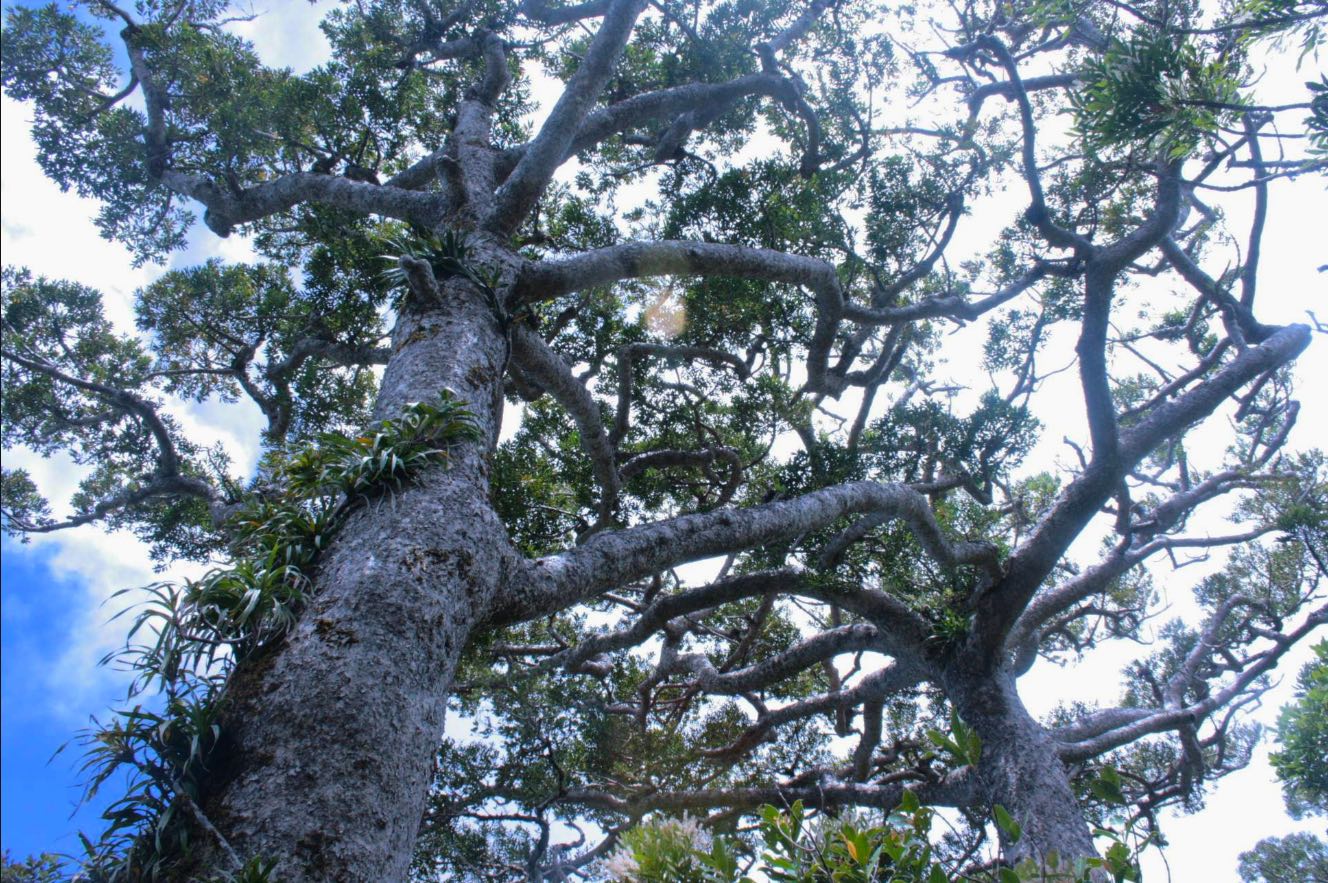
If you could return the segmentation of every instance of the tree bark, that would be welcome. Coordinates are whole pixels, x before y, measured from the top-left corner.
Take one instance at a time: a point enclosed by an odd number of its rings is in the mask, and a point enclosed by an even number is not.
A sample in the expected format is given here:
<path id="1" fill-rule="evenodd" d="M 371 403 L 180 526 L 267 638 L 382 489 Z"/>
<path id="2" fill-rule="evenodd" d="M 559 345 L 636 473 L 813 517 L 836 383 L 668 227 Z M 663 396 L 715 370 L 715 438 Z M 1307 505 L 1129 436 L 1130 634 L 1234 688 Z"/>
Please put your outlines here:
<path id="1" fill-rule="evenodd" d="M 1028 713 L 1017 692 L 1015 681 L 1003 668 L 992 675 L 980 676 L 950 672 L 944 678 L 946 691 L 962 719 L 976 731 L 981 740 L 978 787 L 984 791 L 988 808 L 1000 803 L 1023 828 L 1019 842 L 1011 844 L 1005 832 L 1001 832 L 1003 856 L 1013 864 L 1029 857 L 1041 867 L 1054 853 L 1062 863 L 1097 855 L 1091 834 L 1050 734 Z"/>
<path id="2" fill-rule="evenodd" d="M 509 539 L 488 501 L 488 456 L 500 417 L 500 386 L 508 341 L 485 297 L 471 285 L 454 279 L 442 286 L 440 303 L 408 303 L 398 321 L 376 411 L 378 418 L 394 416 L 409 402 L 431 400 L 448 387 L 473 410 L 484 437 L 455 451 L 450 462 L 416 479 L 392 497 L 370 503 L 351 516 L 320 563 L 315 592 L 297 625 L 280 645 L 240 666 L 226 689 L 222 743 L 201 801 L 203 811 L 239 857 L 277 860 L 276 878 L 289 883 L 309 881 L 401 881 L 406 877 L 430 779 L 433 757 L 442 738 L 447 697 L 457 662 L 471 632 L 483 619 L 512 563 Z M 199 833 L 197 873 L 233 866 L 218 836 Z"/>

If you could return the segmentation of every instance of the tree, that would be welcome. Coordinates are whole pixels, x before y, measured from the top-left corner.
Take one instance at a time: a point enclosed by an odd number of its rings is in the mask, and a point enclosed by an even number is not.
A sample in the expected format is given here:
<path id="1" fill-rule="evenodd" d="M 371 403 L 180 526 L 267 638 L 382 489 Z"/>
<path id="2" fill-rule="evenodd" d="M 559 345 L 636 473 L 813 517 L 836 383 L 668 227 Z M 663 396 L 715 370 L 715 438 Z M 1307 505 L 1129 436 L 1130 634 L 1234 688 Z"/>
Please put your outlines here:
<path id="1" fill-rule="evenodd" d="M 68 453 L 90 471 L 62 517 L 24 471 L 4 472 L 5 527 L 24 536 L 92 522 L 138 531 L 162 557 L 225 558 L 207 578 L 152 587 L 124 660 L 139 674 L 134 707 L 88 737 L 96 787 L 123 765 L 138 770 L 94 862 L 123 878 L 229 873 L 286 880 L 403 880 L 409 873 L 554 879 L 610 851 L 618 833 L 648 813 L 702 813 L 720 827 L 763 804 L 891 809 L 905 796 L 962 810 L 973 824 L 950 846 L 960 866 L 980 848 L 988 814 L 1000 804 L 1003 861 L 1093 856 L 1091 824 L 1199 799 L 1204 782 L 1246 763 L 1254 735 L 1241 719 L 1283 654 L 1328 618 L 1315 596 L 1324 572 L 1325 461 L 1285 449 L 1298 413 L 1288 370 L 1313 331 L 1259 319 L 1260 247 L 1273 181 L 1325 168 L 1325 83 L 1302 101 L 1256 96 L 1249 57 L 1267 39 L 1318 45 L 1322 3 L 1258 0 L 1209 18 L 1190 4 L 978 3 L 924 11 L 873 2 L 389 1 L 332 8 L 323 24 L 334 58 L 305 75 L 267 66 L 232 32 L 221 0 L 146 0 L 131 10 L 100 0 L 77 8 L 13 7 L 4 34 L 4 88 L 32 105 L 41 164 L 55 182 L 101 200 L 100 227 L 146 262 L 182 245 L 196 204 L 215 235 L 249 234 L 263 261 L 170 272 L 139 294 L 139 337 L 116 332 L 93 290 L 11 269 L 4 274 L 4 444 Z M 1197 616 L 1165 626 L 1160 647 L 1130 670 L 1119 706 L 1067 705 L 1054 721 L 1035 720 L 1018 687 L 1039 656 L 1070 661 L 1107 639 L 1139 639 L 1156 606 L 1145 563 L 1228 548 L 1231 562 L 1196 588 Z M 225 452 L 189 440 L 170 403 L 210 397 L 252 400 L 267 420 L 257 475 L 232 476 Z M 1041 430 L 1034 406 L 1055 383 L 1048 352 L 1071 340 L 1087 427 L 1068 469 L 1019 471 Z M 951 324 L 988 330 L 966 392 L 940 379 Z M 1253 223 L 1238 236 L 1209 203 L 1218 192 L 1253 198 Z M 979 249 L 958 246 L 979 215 L 1007 222 Z M 450 710 L 488 739 L 439 742 Z M 1215 535 L 1198 524 L 1226 500 L 1236 526 Z M 1090 567 L 1067 555 L 1078 538 L 1102 543 Z M 608 834 L 603 843 L 556 843 L 567 827 Z M 513 438 L 498 444 L 509 405 L 522 415 Z M 848 759 L 832 751 L 834 737 L 854 737 Z"/>
<path id="2" fill-rule="evenodd" d="M 1242 880 L 1251 883 L 1296 883 L 1302 881 L 1328 880 L 1328 848 L 1322 840 L 1308 833 L 1295 833 L 1282 838 L 1269 838 L 1262 841 L 1252 850 L 1240 856 L 1240 871 Z"/>
<path id="3" fill-rule="evenodd" d="M 55 855 L 44 854 L 37 856 L 30 856 L 21 862 L 12 859 L 7 849 L 0 858 L 0 880 L 4 883 L 57 883 L 62 877 L 62 864 Z"/>
<path id="4" fill-rule="evenodd" d="M 1282 748 L 1271 755 L 1272 765 L 1282 783 L 1287 809 L 1295 819 L 1309 813 L 1328 812 L 1328 771 L 1325 767 L 1328 730 L 1328 642 L 1321 641 L 1313 648 L 1317 658 L 1306 664 L 1299 673 L 1296 699 L 1283 708 L 1278 721 L 1277 738 Z M 1308 833 L 1297 833 L 1284 837 L 1266 837 L 1240 857 L 1240 874 L 1247 883 L 1328 879 L 1328 842 Z"/>
<path id="5" fill-rule="evenodd" d="M 1307 812 L 1328 812 L 1328 642 L 1321 642 L 1314 647 L 1317 658 L 1304 666 L 1298 677 L 1296 700 L 1282 709 L 1277 728 L 1277 738 L 1281 748 L 1270 755 L 1272 764 L 1282 782 L 1288 810 L 1297 818 Z"/>

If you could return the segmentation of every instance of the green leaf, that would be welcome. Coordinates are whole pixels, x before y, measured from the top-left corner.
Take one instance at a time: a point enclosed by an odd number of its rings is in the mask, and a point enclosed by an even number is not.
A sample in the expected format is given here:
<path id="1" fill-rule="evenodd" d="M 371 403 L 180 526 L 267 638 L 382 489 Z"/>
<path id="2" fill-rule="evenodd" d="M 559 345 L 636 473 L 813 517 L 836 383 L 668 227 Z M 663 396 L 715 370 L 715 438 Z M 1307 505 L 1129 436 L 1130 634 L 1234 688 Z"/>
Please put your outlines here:
<path id="1" fill-rule="evenodd" d="M 1016 844 L 1022 836 L 1022 828 L 1000 803 L 993 806 L 993 812 L 996 823 L 1007 838 L 1010 844 Z"/>

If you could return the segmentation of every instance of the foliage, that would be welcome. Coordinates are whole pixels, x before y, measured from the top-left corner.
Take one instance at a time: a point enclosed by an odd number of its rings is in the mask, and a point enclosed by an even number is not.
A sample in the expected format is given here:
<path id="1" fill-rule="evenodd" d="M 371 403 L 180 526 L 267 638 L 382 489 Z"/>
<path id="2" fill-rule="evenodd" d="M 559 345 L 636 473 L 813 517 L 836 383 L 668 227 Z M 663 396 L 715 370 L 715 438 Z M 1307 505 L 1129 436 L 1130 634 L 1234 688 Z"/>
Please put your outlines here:
<path id="1" fill-rule="evenodd" d="M 1328 879 L 1328 842 L 1312 834 L 1302 832 L 1262 840 L 1251 850 L 1240 855 L 1239 872 L 1244 883 L 1299 883 Z"/>
<path id="2" fill-rule="evenodd" d="M 877 883 L 1018 883 L 1022 881 L 1055 881 L 1081 883 L 1098 880 L 1101 870 L 1117 883 L 1140 880 L 1137 858 L 1146 841 L 1132 843 L 1106 828 L 1098 832 L 1108 840 L 1103 857 L 1082 861 L 1074 868 L 1064 867 L 1052 856 L 1040 867 L 1030 859 L 1016 866 L 991 869 L 958 867 L 936 852 L 932 831 L 938 820 L 934 809 L 922 806 L 911 791 L 905 791 L 901 803 L 886 815 L 883 824 L 872 825 L 865 813 L 811 816 L 800 800 L 782 810 L 769 805 L 760 807 L 754 829 L 740 836 L 711 833 L 691 818 L 661 818 L 636 826 L 622 835 L 620 847 L 603 863 L 608 878 L 626 883 L 753 883 L 759 879 L 790 883 Z M 1013 842 L 1020 840 L 1021 828 L 1000 805 L 994 807 L 992 822 Z"/>
<path id="3" fill-rule="evenodd" d="M 1208 55 L 1203 48 L 1164 32 L 1138 31 L 1125 40 L 1114 41 L 1106 53 L 1086 65 L 1084 89 L 1076 95 L 1077 129 L 1089 148 L 1100 149 L 1128 144 L 1144 152 L 1159 150 L 1175 160 L 1192 152 L 1205 134 L 1212 134 L 1239 104 L 1239 81 L 1229 57 Z"/>
<path id="4" fill-rule="evenodd" d="M 30 856 L 22 861 L 14 860 L 7 849 L 0 858 L 0 883 L 56 883 L 64 879 L 63 867 L 65 863 L 55 855 L 44 853 L 38 856 Z"/>
<path id="5" fill-rule="evenodd" d="M 378 308 L 385 295 L 364 270 L 353 272 L 347 264 L 364 262 L 358 253 L 365 245 L 354 240 L 316 251 L 306 262 L 304 278 L 298 282 L 287 269 L 275 263 L 224 265 L 215 258 L 191 269 L 170 271 L 138 292 L 134 306 L 138 330 L 147 335 L 166 394 L 186 400 L 231 402 L 258 390 L 268 424 L 266 440 L 271 444 L 314 438 L 323 429 L 345 429 L 367 423 L 367 405 L 374 388 L 372 375 L 356 362 L 372 349 L 383 332 Z M 357 370 L 336 370 L 337 363 Z M 249 361 L 260 362 L 247 371 Z"/>
<path id="6" fill-rule="evenodd" d="M 494 287 L 502 283 L 497 276 L 485 272 L 470 261 L 470 250 L 464 235 L 450 229 L 441 235 L 421 234 L 402 239 L 387 239 L 384 244 L 393 252 L 382 257 L 390 263 L 383 275 L 396 285 L 405 286 L 406 272 L 402 264 L 402 259 L 411 259 L 428 263 L 436 279 L 440 281 L 456 276 L 465 278 L 485 293 L 496 315 L 505 318 L 500 298 Z"/>
<path id="7" fill-rule="evenodd" d="M 981 740 L 973 729 L 960 720 L 957 714 L 952 712 L 949 735 L 937 729 L 931 729 L 926 732 L 928 740 L 951 756 L 956 764 L 960 766 L 966 765 L 976 768 L 981 762 Z"/>
<path id="8" fill-rule="evenodd" d="M 1298 677 L 1296 698 L 1281 711 L 1277 727 L 1277 738 L 1281 747 L 1269 756 L 1274 769 L 1283 783 L 1283 792 L 1289 810 L 1295 818 L 1308 813 L 1328 813 L 1328 641 L 1320 641 L 1314 648 L 1317 658 L 1304 666 Z"/>
<path id="9" fill-rule="evenodd" d="M 21 536 L 93 523 L 138 531 L 158 558 L 210 561 L 201 579 L 148 587 L 123 654 L 138 704 L 88 734 L 90 789 L 130 784 L 92 858 L 131 877 L 210 837 L 200 802 L 249 817 L 224 769 L 208 788 L 225 734 L 228 685 L 310 635 L 292 627 L 320 583 L 322 554 L 335 537 L 398 520 L 436 551 L 407 565 L 456 594 L 428 627 L 387 597 L 411 580 L 382 578 L 340 611 L 391 634 L 436 676 L 366 689 L 328 714 L 367 735 L 415 698 L 456 724 L 437 759 L 411 872 L 419 879 L 551 878 L 598 855 L 590 832 L 621 838 L 621 863 L 640 877 L 941 880 L 991 859 L 999 880 L 1090 870 L 1125 881 L 1165 806 L 1198 809 L 1211 782 L 1249 762 L 1258 736 L 1245 714 L 1271 682 L 1278 658 L 1328 617 L 1320 599 L 1328 551 L 1328 486 L 1322 453 L 1292 451 L 1298 416 L 1290 366 L 1312 333 L 1263 321 L 1259 259 L 1272 182 L 1324 170 L 1328 80 L 1307 96 L 1268 95 L 1257 54 L 1291 41 L 1313 54 L 1328 13 L 1321 0 L 1239 0 L 1222 4 L 1064 0 L 914 4 L 732 0 L 374 0 L 319 9 L 329 60 L 301 72 L 265 57 L 223 0 L 89 0 L 6 11 L 3 88 L 31 108 L 38 161 L 55 183 L 98 201 L 98 225 L 141 263 L 189 245 L 196 204 L 213 234 L 243 234 L 259 258 L 162 272 L 125 311 L 90 287 L 4 270 L 4 447 L 31 456 L 67 456 L 82 472 L 70 508 L 44 496 L 33 462 L 5 464 L 4 528 Z M 1070 702 L 1041 722 L 1030 719 L 1016 684 L 1040 659 L 1071 664 L 1111 640 L 1148 644 L 1125 671 L 1118 701 Z M 292 725 L 293 753 L 241 751 L 280 791 L 375 781 L 385 795 L 408 777 L 401 757 L 321 760 L 304 779 L 275 769 L 314 740 Z M 241 402 L 262 413 L 257 473 L 237 479 L 225 451 L 190 432 L 215 404 Z M 401 488 L 465 443 L 475 465 L 443 480 L 482 518 L 416 519 Z M 1148 565 L 1221 556 L 1174 621 L 1153 623 L 1170 588 Z M 464 385 L 468 409 L 448 398 L 370 423 L 381 377 L 380 408 Z M 312 681 L 367 652 L 364 643 L 297 668 Z M 233 831 L 242 846 L 303 818 L 267 808 L 269 826 Z M 399 728 L 418 761 L 435 748 L 425 728 Z M 246 854 L 250 879 L 298 857 Z M 299 701 L 252 699 L 276 719 L 305 712 Z M 1041 826 L 1027 808 L 1043 798 L 1066 804 Z M 1045 841 L 1060 838 L 1079 865 L 1060 868 Z M 1249 193 L 1256 203 L 1248 231 L 1230 207 Z M 482 547 L 494 568 L 451 567 Z M 394 851 L 417 829 L 398 814 Z M 1057 786 L 1029 796 L 1031 770 Z M 1232 532 L 1208 531 L 1227 504 Z M 361 812 L 354 794 L 327 814 Z M 1084 410 L 1062 394 L 1078 378 Z"/>
<path id="10" fill-rule="evenodd" d="M 680 883 L 707 883 L 734 880 L 737 870 L 737 859 L 725 837 L 711 837 L 695 819 L 684 816 L 680 819 L 662 819 L 655 823 L 637 826 L 623 835 L 619 849 L 605 861 L 605 870 L 612 879 L 640 883 L 668 880 Z"/>
<path id="11" fill-rule="evenodd" d="M 353 241 L 311 255 L 302 287 L 272 264 L 225 266 L 214 260 L 192 269 L 169 272 L 136 294 L 135 312 L 140 335 L 121 333 L 107 317 L 103 294 L 87 286 L 36 277 L 25 269 L 6 267 L 3 272 L 4 393 L 4 448 L 20 446 L 46 456 L 62 451 L 87 470 L 72 501 L 76 518 L 89 519 L 107 498 L 129 501 L 104 515 L 114 527 L 130 528 L 151 545 L 155 559 L 205 558 L 221 550 L 209 506 L 215 499 L 153 491 L 160 485 L 175 491 L 183 479 L 233 503 L 239 491 L 221 446 L 204 447 L 187 436 L 176 414 L 180 402 L 233 401 L 242 394 L 257 402 L 267 421 L 264 440 L 275 447 L 315 439 L 320 432 L 364 425 L 376 381 L 365 367 L 377 358 L 375 347 L 382 332 L 372 284 L 345 290 L 364 281 L 337 266 L 347 259 L 358 260 Z M 14 536 L 61 526 L 27 471 L 6 468 L 3 488 L 4 530 Z"/>

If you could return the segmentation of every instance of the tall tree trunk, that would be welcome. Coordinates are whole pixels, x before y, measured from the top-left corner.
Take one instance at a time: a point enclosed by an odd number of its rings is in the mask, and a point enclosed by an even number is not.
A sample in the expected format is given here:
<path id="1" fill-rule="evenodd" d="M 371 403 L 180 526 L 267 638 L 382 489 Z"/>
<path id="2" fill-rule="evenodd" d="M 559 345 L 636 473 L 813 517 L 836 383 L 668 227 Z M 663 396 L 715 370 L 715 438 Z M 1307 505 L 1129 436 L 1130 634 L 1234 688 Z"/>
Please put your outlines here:
<path id="1" fill-rule="evenodd" d="M 448 387 L 473 410 L 485 437 L 458 450 L 450 463 L 418 478 L 390 499 L 366 505 L 351 516 L 320 563 L 314 596 L 284 643 L 240 667 L 227 689 L 223 743 L 202 803 L 205 815 L 240 857 L 277 860 L 276 878 L 288 883 L 311 881 L 399 881 L 405 878 L 424 805 L 434 755 L 442 737 L 446 700 L 457 662 L 472 630 L 484 617 L 512 553 L 502 525 L 488 503 L 488 454 L 500 417 L 500 385 L 507 344 L 489 305 L 473 287 L 455 280 L 445 286 L 443 303 L 406 308 L 398 321 L 376 411 L 378 417 L 392 417 L 408 402 L 429 400 Z M 199 832 L 202 870 L 218 870 L 230 864 L 219 838 Z"/>
<path id="2" fill-rule="evenodd" d="M 1049 733 L 1029 714 L 1018 695 L 1013 678 L 1003 669 L 992 674 L 980 675 L 950 673 L 945 680 L 946 691 L 965 723 L 974 728 L 981 740 L 980 781 L 989 805 L 1001 804 L 1023 828 L 1018 843 L 1009 843 L 1005 833 L 1001 832 L 1004 857 L 1014 863 L 1029 858 L 1041 866 L 1054 852 L 1063 862 L 1096 855 L 1090 830 L 1072 791 L 1067 773 Z"/>

